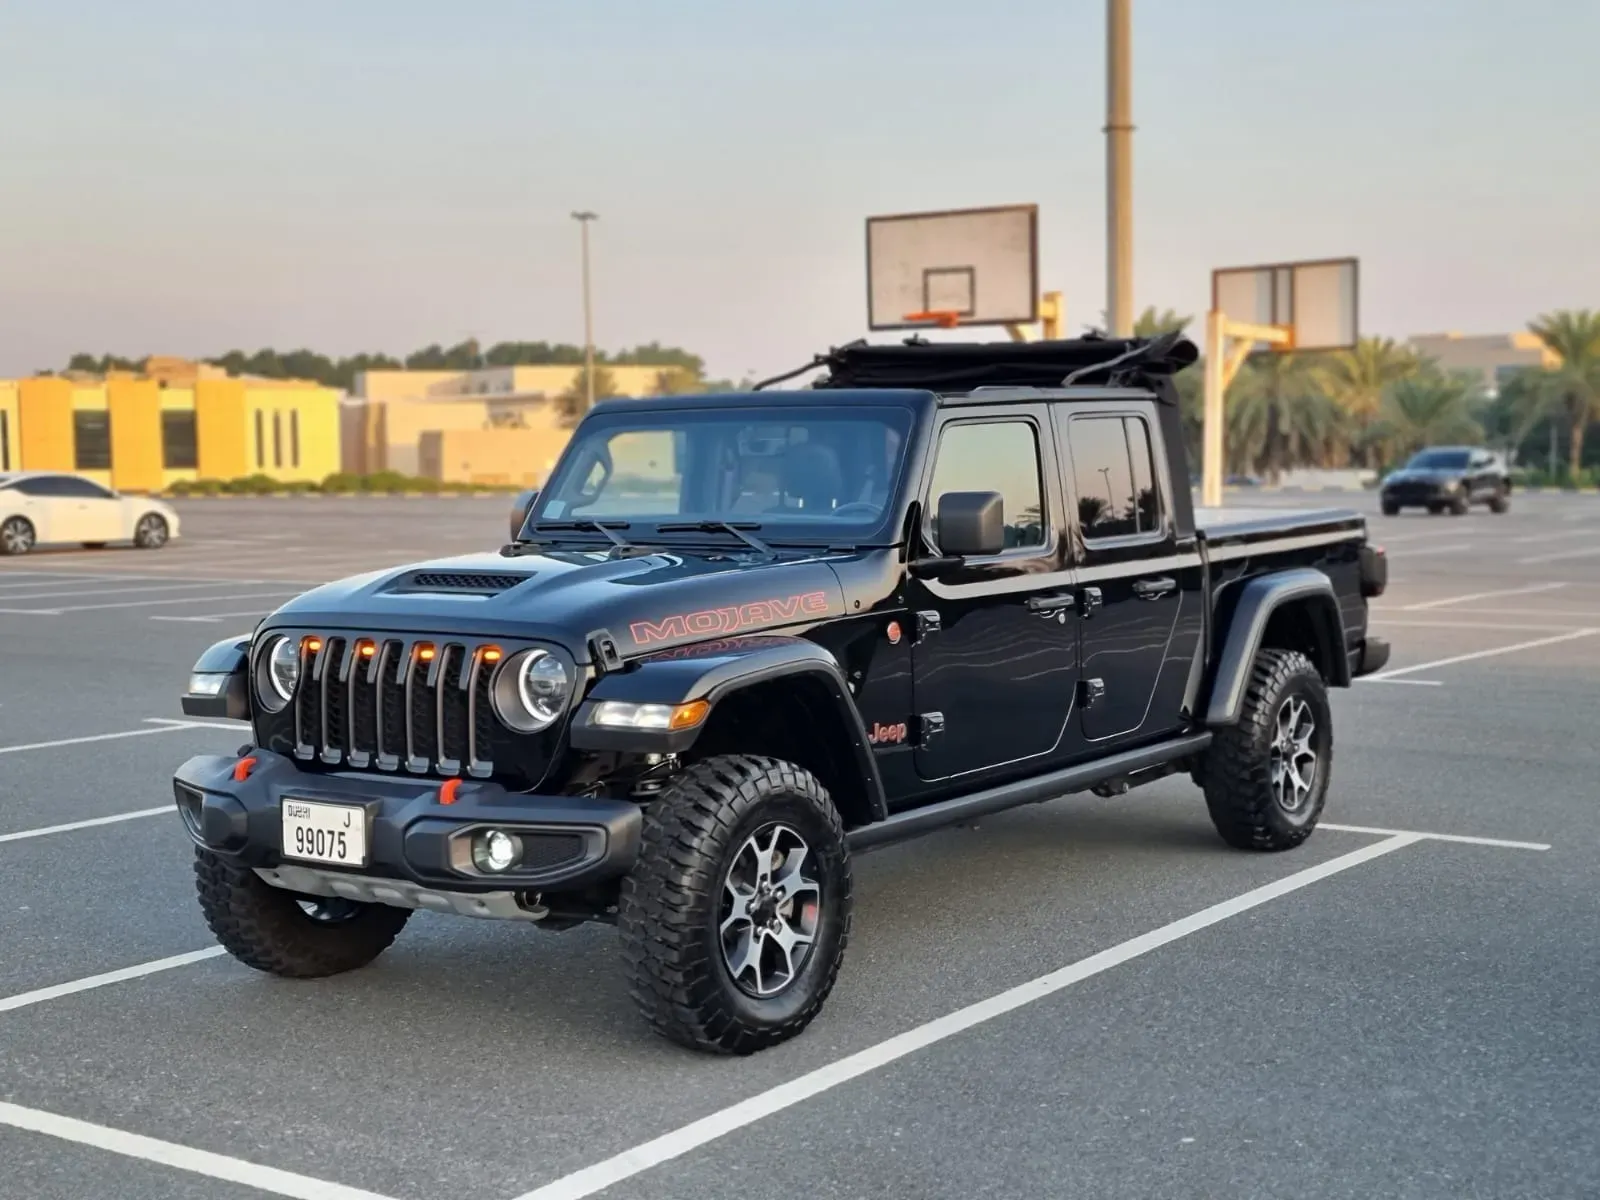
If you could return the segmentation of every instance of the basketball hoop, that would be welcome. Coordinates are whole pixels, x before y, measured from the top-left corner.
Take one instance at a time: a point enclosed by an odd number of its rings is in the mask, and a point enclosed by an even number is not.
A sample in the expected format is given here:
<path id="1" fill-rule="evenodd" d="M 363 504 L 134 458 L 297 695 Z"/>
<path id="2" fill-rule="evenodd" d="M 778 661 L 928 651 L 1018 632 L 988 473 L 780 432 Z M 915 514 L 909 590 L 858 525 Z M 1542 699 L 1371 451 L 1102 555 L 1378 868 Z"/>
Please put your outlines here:
<path id="1" fill-rule="evenodd" d="M 962 313 L 956 311 L 948 310 L 931 310 L 905 314 L 903 319 L 908 322 L 923 322 L 936 324 L 940 328 L 950 329 L 958 327 Z"/>

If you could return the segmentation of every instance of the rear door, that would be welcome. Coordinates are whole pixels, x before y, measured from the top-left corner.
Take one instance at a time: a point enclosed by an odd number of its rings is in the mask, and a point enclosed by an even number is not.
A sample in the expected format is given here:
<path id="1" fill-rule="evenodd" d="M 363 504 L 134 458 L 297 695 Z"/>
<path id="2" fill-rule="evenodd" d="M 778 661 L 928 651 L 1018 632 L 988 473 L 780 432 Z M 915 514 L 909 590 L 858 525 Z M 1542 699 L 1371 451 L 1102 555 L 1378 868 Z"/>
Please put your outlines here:
<path id="1" fill-rule="evenodd" d="M 1083 698 L 1078 717 L 1085 740 L 1093 742 L 1161 734 L 1177 727 L 1192 638 L 1173 638 L 1182 615 L 1190 625 L 1198 622 L 1202 604 L 1200 559 L 1192 534 L 1180 545 L 1174 521 L 1168 460 L 1153 402 L 1132 401 L 1061 404 L 1055 414 L 1069 489 L 1068 506 L 1078 539 Z"/>
<path id="2" fill-rule="evenodd" d="M 75 476 L 63 475 L 55 478 L 56 493 L 59 498 L 55 502 L 60 508 L 69 512 L 73 532 L 70 536 L 58 535 L 58 541 L 95 543 L 125 540 L 131 536 L 121 502 L 113 493 L 90 480 Z"/>
<path id="3" fill-rule="evenodd" d="M 1069 729 L 1077 671 L 1077 625 L 1058 480 L 1060 472 L 1044 405 L 1006 405 L 950 411 L 936 430 L 933 462 L 923 486 L 923 539 L 936 548 L 932 517 L 941 494 L 957 491 L 994 491 L 1003 495 L 1006 548 L 997 556 L 968 560 L 958 572 L 935 579 L 909 579 L 908 602 L 918 621 L 913 653 L 913 695 L 918 717 L 915 756 L 917 774 L 926 781 L 943 780 L 1041 759 L 1057 751 Z"/>

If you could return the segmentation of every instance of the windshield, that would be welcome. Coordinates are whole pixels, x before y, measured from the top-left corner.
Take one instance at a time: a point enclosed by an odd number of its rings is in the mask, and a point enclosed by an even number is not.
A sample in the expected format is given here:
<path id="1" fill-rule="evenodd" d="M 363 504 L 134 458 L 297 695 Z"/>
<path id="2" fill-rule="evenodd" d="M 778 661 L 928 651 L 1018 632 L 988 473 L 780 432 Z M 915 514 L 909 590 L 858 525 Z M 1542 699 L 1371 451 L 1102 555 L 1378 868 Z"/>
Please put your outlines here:
<path id="1" fill-rule="evenodd" d="M 1467 468 L 1470 451 L 1452 450 L 1428 450 L 1417 453 L 1405 464 L 1408 468 L 1426 470 L 1455 470 Z"/>
<path id="2" fill-rule="evenodd" d="M 680 522 L 729 521 L 758 524 L 768 542 L 837 542 L 842 538 L 892 540 L 882 529 L 899 484 L 912 416 L 905 407 L 821 407 L 669 410 L 658 413 L 629 412 L 589 418 L 568 447 L 532 512 L 532 523 L 618 519 L 643 528 Z"/>

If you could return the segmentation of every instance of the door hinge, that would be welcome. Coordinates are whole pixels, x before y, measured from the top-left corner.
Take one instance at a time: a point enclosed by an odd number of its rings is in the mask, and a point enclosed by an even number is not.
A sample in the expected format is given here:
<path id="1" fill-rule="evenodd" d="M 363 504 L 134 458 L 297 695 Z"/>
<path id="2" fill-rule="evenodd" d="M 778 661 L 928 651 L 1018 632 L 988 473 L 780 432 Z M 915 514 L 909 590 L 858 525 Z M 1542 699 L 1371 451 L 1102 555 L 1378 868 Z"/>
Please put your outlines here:
<path id="1" fill-rule="evenodd" d="M 1105 685 L 1103 680 L 1098 678 L 1080 680 L 1079 687 L 1079 702 L 1081 707 L 1089 708 L 1105 696 Z"/>
<path id="2" fill-rule="evenodd" d="M 943 714 L 939 712 L 931 712 L 918 715 L 918 736 L 919 744 L 925 746 L 944 732 L 945 722 Z"/>
<path id="3" fill-rule="evenodd" d="M 916 612 L 916 627 L 917 637 L 919 641 L 942 629 L 942 620 L 940 614 L 936 609 Z"/>
<path id="4" fill-rule="evenodd" d="M 1085 587 L 1083 591 L 1081 609 L 1082 615 L 1088 616 L 1100 608 L 1103 602 L 1103 597 L 1101 589 L 1097 587 Z"/>

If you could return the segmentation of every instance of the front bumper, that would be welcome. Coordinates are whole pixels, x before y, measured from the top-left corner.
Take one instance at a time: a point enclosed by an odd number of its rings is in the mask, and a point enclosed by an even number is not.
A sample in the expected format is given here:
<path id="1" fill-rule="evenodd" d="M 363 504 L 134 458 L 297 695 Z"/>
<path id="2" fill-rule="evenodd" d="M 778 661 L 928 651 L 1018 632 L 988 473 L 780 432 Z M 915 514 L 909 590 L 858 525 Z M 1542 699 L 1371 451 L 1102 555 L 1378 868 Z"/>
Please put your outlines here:
<path id="1" fill-rule="evenodd" d="M 1387 484 L 1379 490 L 1382 501 L 1403 506 L 1446 503 L 1465 493 L 1460 487 L 1439 481 L 1425 480 L 1412 480 Z"/>
<path id="2" fill-rule="evenodd" d="M 173 779 L 175 801 L 192 841 L 257 870 L 268 883 L 292 889 L 375 900 L 374 883 L 403 906 L 500 916 L 504 898 L 523 893 L 570 891 L 626 874 L 637 858 L 642 820 L 640 807 L 626 802 L 573 796 L 520 794 L 490 782 L 461 780 L 450 803 L 442 803 L 440 782 L 347 773 L 325 774 L 302 771 L 290 757 L 255 749 L 247 756 L 195 755 L 180 766 Z M 286 799 L 352 805 L 366 821 L 367 862 L 357 869 L 283 855 L 281 802 Z M 469 846 L 473 833 L 491 828 L 514 832 L 524 847 L 521 861 L 511 870 L 486 874 L 473 864 Z"/>

